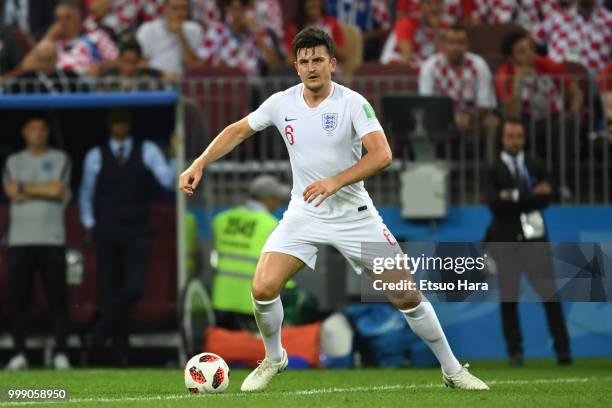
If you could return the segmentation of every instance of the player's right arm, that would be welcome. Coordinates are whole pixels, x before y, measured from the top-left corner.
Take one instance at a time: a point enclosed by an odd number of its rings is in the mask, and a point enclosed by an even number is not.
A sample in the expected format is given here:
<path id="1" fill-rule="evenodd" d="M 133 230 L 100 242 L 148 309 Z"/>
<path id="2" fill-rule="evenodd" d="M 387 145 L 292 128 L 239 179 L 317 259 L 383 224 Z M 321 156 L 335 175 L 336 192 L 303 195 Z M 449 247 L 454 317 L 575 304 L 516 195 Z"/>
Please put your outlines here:
<path id="1" fill-rule="evenodd" d="M 192 196 L 200 181 L 204 170 L 209 164 L 214 162 L 229 153 L 237 146 L 256 132 L 250 126 L 247 117 L 244 118 L 228 126 L 214 139 L 200 156 L 193 162 L 189 168 L 182 173 L 179 179 L 179 189 L 188 196 Z"/>

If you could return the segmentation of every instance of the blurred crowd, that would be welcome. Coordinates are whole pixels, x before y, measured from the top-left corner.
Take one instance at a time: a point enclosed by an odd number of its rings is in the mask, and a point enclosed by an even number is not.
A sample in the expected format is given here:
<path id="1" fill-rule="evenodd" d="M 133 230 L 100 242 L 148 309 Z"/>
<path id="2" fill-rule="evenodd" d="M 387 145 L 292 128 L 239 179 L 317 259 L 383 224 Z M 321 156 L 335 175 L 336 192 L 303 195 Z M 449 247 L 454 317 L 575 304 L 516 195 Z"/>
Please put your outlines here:
<path id="1" fill-rule="evenodd" d="M 251 75 L 264 75 L 292 61 L 291 40 L 298 31 L 307 26 L 317 26 L 328 32 L 336 42 L 338 62 L 343 63 L 357 50 L 350 48 L 346 25 L 356 28 L 360 33 L 365 61 L 379 61 L 383 64 L 408 64 L 417 69 L 428 59 L 443 48 L 441 42 L 447 29 L 454 24 L 468 26 L 514 24 L 525 29 L 544 53 L 555 62 L 572 61 L 582 63 L 592 75 L 602 72 L 610 61 L 612 17 L 610 0 L 266 0 L 4 0 L 0 2 L 1 38 L 0 59 L 2 80 L 38 70 L 49 73 L 53 60 L 56 70 L 53 74 L 68 73 L 81 76 L 138 75 L 144 69 L 150 76 L 152 69 L 165 78 L 179 78 L 191 69 L 212 66 L 237 67 Z"/>
<path id="2" fill-rule="evenodd" d="M 406 66 L 419 81 L 419 92 L 447 95 L 454 99 L 458 128 L 469 129 L 471 120 L 465 112 L 494 110 L 499 100 L 503 113 L 516 117 L 527 111 L 537 118 L 549 112 L 578 112 L 589 88 L 569 79 L 571 73 L 599 79 L 599 91 L 607 118 L 612 118 L 612 1 L 603 0 L 189 0 L 5 0 L 0 3 L 0 80 L 4 92 L 57 92 L 78 90 L 79 78 L 95 79 L 93 87 L 99 90 L 161 89 L 168 82 L 190 77 L 209 69 L 237 69 L 249 76 L 286 75 L 292 73 L 291 40 L 305 26 L 316 26 L 328 32 L 335 39 L 340 79 L 348 79 L 363 64 Z M 478 42 L 490 42 L 493 52 L 485 55 L 470 52 L 469 31 L 482 27 L 509 27 L 516 28 L 487 38 L 477 38 Z M 485 36 L 496 31 L 482 31 Z"/>

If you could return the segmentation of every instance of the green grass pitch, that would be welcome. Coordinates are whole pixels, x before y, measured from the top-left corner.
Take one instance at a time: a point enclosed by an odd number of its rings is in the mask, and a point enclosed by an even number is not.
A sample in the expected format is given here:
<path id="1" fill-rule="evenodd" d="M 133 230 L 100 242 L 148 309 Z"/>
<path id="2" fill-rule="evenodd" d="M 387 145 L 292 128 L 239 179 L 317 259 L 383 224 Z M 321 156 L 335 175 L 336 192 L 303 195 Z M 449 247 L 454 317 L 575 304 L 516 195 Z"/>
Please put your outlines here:
<path id="1" fill-rule="evenodd" d="M 612 359 L 581 359 L 568 367 L 559 367 L 552 361 L 528 361 L 523 368 L 508 368 L 505 362 L 472 362 L 471 370 L 491 385 L 491 391 L 471 392 L 448 389 L 442 385 L 439 369 L 402 369 L 311 370 L 287 371 L 275 378 L 266 393 L 246 394 L 239 391 L 241 381 L 247 374 L 246 370 L 231 371 L 229 389 L 225 394 L 198 396 L 189 394 L 184 387 L 181 370 L 158 369 L 128 369 L 124 370 L 104 369 L 87 370 L 79 369 L 63 373 L 47 370 L 38 370 L 16 373 L 0 372 L 0 387 L 33 387 L 44 388 L 63 387 L 69 390 L 70 402 L 47 404 L 16 404 L 3 401 L 0 406 L 139 407 L 212 407 L 216 408 L 261 407 L 377 407 L 535 407 L 539 408 L 558 407 L 612 407 Z"/>

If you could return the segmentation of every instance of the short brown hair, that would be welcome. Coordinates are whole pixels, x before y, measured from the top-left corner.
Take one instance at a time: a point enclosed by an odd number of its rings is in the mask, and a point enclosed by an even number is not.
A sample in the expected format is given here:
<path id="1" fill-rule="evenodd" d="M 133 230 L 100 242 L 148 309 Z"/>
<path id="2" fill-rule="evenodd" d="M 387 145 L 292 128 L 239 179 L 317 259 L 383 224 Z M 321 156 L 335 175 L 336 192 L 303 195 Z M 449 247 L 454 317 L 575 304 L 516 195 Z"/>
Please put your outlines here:
<path id="1" fill-rule="evenodd" d="M 293 41 L 293 51 L 294 55 L 297 55 L 298 51 L 302 49 L 313 49 L 318 46 L 322 45 L 326 47 L 330 58 L 333 58 L 335 54 L 335 49 L 333 40 L 326 32 L 320 29 L 308 27 L 300 31 L 295 37 Z"/>

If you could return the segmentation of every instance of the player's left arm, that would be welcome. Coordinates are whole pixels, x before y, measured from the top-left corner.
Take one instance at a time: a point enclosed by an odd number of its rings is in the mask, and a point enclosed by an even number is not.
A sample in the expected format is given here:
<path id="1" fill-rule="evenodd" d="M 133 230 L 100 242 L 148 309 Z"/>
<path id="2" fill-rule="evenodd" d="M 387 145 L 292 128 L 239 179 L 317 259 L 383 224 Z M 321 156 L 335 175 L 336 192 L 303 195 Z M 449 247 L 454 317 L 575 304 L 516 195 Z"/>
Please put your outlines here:
<path id="1" fill-rule="evenodd" d="M 377 173 L 391 164 L 392 160 L 392 153 L 386 137 L 382 130 L 376 130 L 367 134 L 362 137 L 362 143 L 368 152 L 354 165 L 333 177 L 315 181 L 305 188 L 303 194 L 304 200 L 310 203 L 318 197 L 319 198 L 315 205 L 316 208 L 327 198 L 335 193 L 340 189 L 345 186 L 353 184 L 363 180 Z"/>

